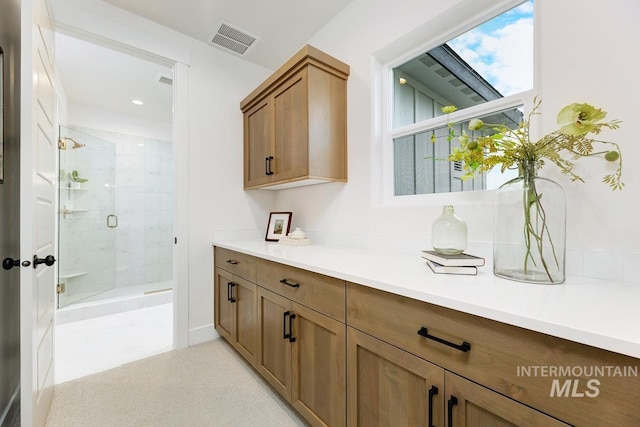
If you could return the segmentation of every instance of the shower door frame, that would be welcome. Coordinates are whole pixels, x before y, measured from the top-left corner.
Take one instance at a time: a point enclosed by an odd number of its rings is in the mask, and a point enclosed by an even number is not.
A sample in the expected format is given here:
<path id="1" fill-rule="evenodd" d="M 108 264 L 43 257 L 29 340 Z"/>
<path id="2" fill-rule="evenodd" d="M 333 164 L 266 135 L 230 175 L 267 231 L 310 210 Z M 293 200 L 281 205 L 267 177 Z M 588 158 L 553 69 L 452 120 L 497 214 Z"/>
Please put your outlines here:
<path id="1" fill-rule="evenodd" d="M 108 222 L 108 216 L 115 213 L 115 192 L 116 149 L 115 144 L 72 127 L 59 125 L 59 160 L 58 169 L 59 184 L 58 201 L 58 257 L 59 263 L 57 293 L 57 309 L 68 307 L 116 287 L 116 234 Z M 79 170 L 79 175 L 90 179 L 74 188 L 74 181 L 69 177 L 72 169 Z M 104 168 L 97 168 L 94 162 L 103 162 L 108 154 L 110 163 Z M 105 192 L 107 198 L 101 197 L 97 203 L 96 193 Z M 83 237 L 79 240 L 72 241 L 79 233 Z M 97 146 L 97 142 L 105 144 L 106 149 Z M 97 151 L 93 156 L 86 155 L 93 150 Z M 76 228 L 74 232 L 66 231 L 70 228 Z M 97 243 L 98 249 L 94 248 L 93 243 Z M 101 224 L 105 229 L 100 229 Z"/>
<path id="2" fill-rule="evenodd" d="M 189 288 L 189 183 L 189 122 L 188 118 L 189 102 L 189 69 L 191 61 L 189 52 L 181 48 L 157 41 L 150 42 L 145 33 L 127 32 L 125 36 L 105 18 L 95 17 L 89 20 L 75 19 L 65 22 L 56 21 L 56 30 L 77 38 L 121 51 L 173 68 L 174 73 L 173 88 L 173 127 L 174 203 L 173 296 L 174 349 L 181 349 L 215 337 L 215 331 L 211 327 L 211 332 L 199 333 L 190 340 L 188 292 Z M 101 19 L 105 19 L 104 25 L 95 25 Z M 185 145 L 178 146 L 178 142 Z"/>

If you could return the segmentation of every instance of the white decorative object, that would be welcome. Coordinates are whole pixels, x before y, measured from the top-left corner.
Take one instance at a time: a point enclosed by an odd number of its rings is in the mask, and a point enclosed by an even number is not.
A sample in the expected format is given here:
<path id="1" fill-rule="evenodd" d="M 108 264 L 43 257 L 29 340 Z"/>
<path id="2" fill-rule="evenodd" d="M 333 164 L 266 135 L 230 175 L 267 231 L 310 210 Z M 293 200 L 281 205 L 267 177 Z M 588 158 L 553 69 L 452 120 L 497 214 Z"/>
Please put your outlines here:
<path id="1" fill-rule="evenodd" d="M 310 239 L 306 238 L 306 233 L 299 228 L 295 228 L 295 230 L 279 240 L 280 245 L 281 244 L 293 246 L 300 246 L 312 244 L 311 243 Z"/>

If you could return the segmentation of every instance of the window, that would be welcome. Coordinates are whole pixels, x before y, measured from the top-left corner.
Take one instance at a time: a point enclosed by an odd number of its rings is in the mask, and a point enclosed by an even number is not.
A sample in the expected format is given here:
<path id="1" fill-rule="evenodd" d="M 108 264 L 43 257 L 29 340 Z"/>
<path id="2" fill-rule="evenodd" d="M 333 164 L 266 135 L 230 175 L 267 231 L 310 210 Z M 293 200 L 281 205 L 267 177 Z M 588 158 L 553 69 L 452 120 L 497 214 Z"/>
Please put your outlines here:
<path id="1" fill-rule="evenodd" d="M 454 105 L 459 109 L 449 117 L 456 124 L 456 134 L 460 134 L 470 119 L 478 117 L 487 123 L 498 123 L 517 128 L 524 115 L 523 105 L 533 89 L 533 0 L 529 0 L 440 45 L 396 66 L 390 66 L 392 117 L 389 125 L 387 143 L 393 144 L 393 187 L 395 196 L 489 189 L 507 180 L 503 177 L 480 176 L 471 180 L 461 180 L 462 166 L 448 161 L 448 156 L 457 140 L 447 141 L 447 117 L 440 111 L 443 106 Z M 491 171 L 490 176 L 501 171 Z"/>

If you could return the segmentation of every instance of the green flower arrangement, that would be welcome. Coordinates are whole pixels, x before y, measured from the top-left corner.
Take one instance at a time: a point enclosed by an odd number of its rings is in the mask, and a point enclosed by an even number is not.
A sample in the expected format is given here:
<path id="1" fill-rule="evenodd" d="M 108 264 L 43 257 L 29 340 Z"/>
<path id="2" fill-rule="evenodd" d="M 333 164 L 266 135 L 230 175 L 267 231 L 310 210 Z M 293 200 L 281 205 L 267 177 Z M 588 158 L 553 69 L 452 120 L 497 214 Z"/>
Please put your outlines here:
<path id="1" fill-rule="evenodd" d="M 563 174 L 568 174 L 572 181 L 585 181 L 574 172 L 575 161 L 582 157 L 601 156 L 607 161 L 617 163 L 616 171 L 603 177 L 603 181 L 614 190 L 622 190 L 622 156 L 620 148 L 615 142 L 604 141 L 594 138 L 604 129 L 617 130 L 620 124 L 619 120 L 604 121 L 607 113 L 586 103 L 573 103 L 564 107 L 557 116 L 557 122 L 560 128 L 536 140 L 530 140 L 530 119 L 539 113 L 541 102 L 536 96 L 533 102 L 533 108 L 527 117 L 514 130 L 503 124 L 488 124 L 479 119 L 471 119 L 468 124 L 469 134 L 464 130 L 460 136 L 455 134 L 454 123 L 447 121 L 448 130 L 447 139 L 450 143 L 456 137 L 460 145 L 453 148 L 447 160 L 461 163 L 465 172 L 462 179 L 473 178 L 478 174 L 488 172 L 499 164 L 502 172 L 508 169 L 518 169 L 523 180 L 520 220 L 523 227 L 521 235 L 524 258 L 517 271 L 511 272 L 510 265 L 498 265 L 494 255 L 494 271 L 497 275 L 527 281 L 556 283 L 564 281 L 564 252 L 560 258 L 553 237 L 555 231 L 550 228 L 550 209 L 545 209 L 542 202 L 548 199 L 536 185 L 535 172 L 548 161 L 558 166 Z M 456 111 L 456 107 L 450 105 L 442 108 L 442 112 L 448 115 Z M 603 145 L 605 149 L 595 150 L 598 145 Z M 561 242 L 564 249 L 564 229 Z M 432 135 L 432 143 L 437 140 Z"/>
<path id="2" fill-rule="evenodd" d="M 606 175 L 602 180 L 614 190 L 621 190 L 624 186 L 622 180 L 622 157 L 620 147 L 615 143 L 591 138 L 590 134 L 597 135 L 605 128 L 613 130 L 618 129 L 621 122 L 617 120 L 603 122 L 607 113 L 586 103 L 573 103 L 564 107 L 557 116 L 557 122 L 561 127 L 536 141 L 530 140 L 530 124 L 532 116 L 539 114 L 541 100 L 536 97 L 528 117 L 517 128 L 512 129 L 503 124 L 488 124 L 479 119 L 471 119 L 468 125 L 471 135 L 464 131 L 456 137 L 453 127 L 456 124 L 448 122 L 448 142 L 457 137 L 461 146 L 453 148 L 448 160 L 461 162 L 465 172 L 463 179 L 473 178 L 479 173 L 490 172 L 496 165 L 501 165 L 501 171 L 518 168 L 527 163 L 534 163 L 542 167 L 547 160 L 557 165 L 563 174 L 569 175 L 572 181 L 585 181 L 573 171 L 575 166 L 574 161 L 582 157 L 598 156 L 603 155 L 606 161 L 617 162 L 617 169 L 614 173 Z M 447 115 L 458 109 L 450 105 L 440 109 Z M 596 144 L 608 145 L 611 149 L 595 151 Z M 479 136 L 474 134 L 486 129 L 492 131 Z M 432 135 L 432 143 L 437 140 Z M 568 154 L 570 158 L 562 156 Z"/>

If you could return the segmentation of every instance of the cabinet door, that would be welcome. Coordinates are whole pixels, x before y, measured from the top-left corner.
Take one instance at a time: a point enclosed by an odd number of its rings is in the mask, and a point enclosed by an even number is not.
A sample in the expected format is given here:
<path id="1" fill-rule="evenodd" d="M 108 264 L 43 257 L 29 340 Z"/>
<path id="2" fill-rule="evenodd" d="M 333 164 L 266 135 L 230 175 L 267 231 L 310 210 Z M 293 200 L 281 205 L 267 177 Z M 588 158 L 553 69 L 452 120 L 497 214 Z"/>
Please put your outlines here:
<path id="1" fill-rule="evenodd" d="M 214 322 L 216 330 L 229 342 L 233 343 L 234 339 L 235 329 L 234 321 L 233 306 L 230 300 L 230 283 L 233 283 L 233 276 L 224 270 L 217 268 L 215 269 L 214 292 Z"/>
<path id="2" fill-rule="evenodd" d="M 443 426 L 444 414 L 443 398 L 444 390 L 444 370 L 439 367 L 352 328 L 348 327 L 348 421 L 348 426 Z"/>
<path id="3" fill-rule="evenodd" d="M 257 324 L 256 317 L 257 289 L 256 285 L 243 279 L 234 276 L 234 281 L 233 296 L 235 300 L 234 306 L 235 312 L 235 327 L 234 346 L 237 350 L 251 365 L 255 366 L 257 345 Z"/>
<path id="4" fill-rule="evenodd" d="M 258 287 L 258 305 L 259 341 L 256 365 L 258 371 L 287 401 L 291 401 L 291 347 L 287 333 L 289 329 L 289 317 L 291 313 L 291 301 L 274 293 Z"/>
<path id="5" fill-rule="evenodd" d="M 308 175 L 308 118 L 307 85 L 307 72 L 305 68 L 290 78 L 273 96 L 274 143 L 275 147 L 272 182 L 278 182 Z"/>
<path id="6" fill-rule="evenodd" d="M 445 373 L 446 390 L 446 414 L 448 426 L 483 427 L 489 426 L 496 427 L 511 427 L 516 426 L 536 427 L 569 426 L 558 420 L 529 407 L 519 403 L 500 394 L 449 372 Z"/>
<path id="7" fill-rule="evenodd" d="M 272 148 L 272 142 L 271 105 L 268 99 L 264 99 L 244 114 L 244 188 L 262 185 L 271 182 L 272 176 L 268 174 L 268 169 L 273 170 L 274 164 L 273 159 L 268 166 L 267 158 L 274 155 Z"/>
<path id="8" fill-rule="evenodd" d="M 295 340 L 292 344 L 292 404 L 296 410 L 314 426 L 344 426 L 346 422 L 346 328 L 345 324 L 298 304 L 292 303 L 292 311 L 295 316 L 292 323 L 292 333 Z"/>

